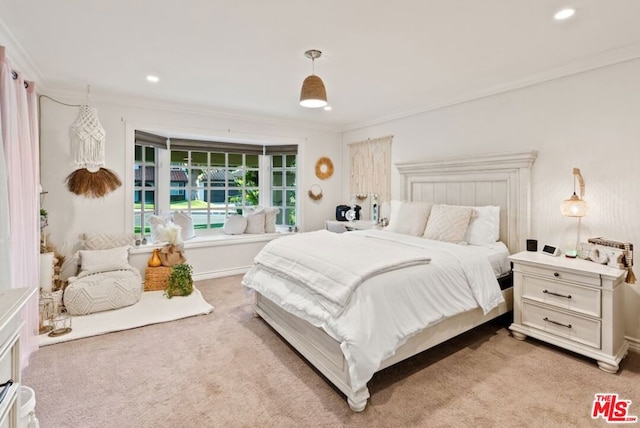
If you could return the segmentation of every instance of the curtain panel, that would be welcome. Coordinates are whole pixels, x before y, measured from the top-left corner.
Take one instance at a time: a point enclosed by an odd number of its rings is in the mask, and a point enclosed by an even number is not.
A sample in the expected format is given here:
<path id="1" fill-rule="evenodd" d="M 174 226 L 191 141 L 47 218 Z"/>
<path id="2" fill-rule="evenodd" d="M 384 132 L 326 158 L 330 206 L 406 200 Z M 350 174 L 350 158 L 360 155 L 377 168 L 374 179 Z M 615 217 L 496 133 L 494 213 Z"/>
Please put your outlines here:
<path id="1" fill-rule="evenodd" d="M 37 115 L 37 101 L 34 82 L 24 82 L 20 74 L 13 70 L 4 48 L 0 45 L 0 110 L 1 142 L 4 162 L 0 161 L 0 186 L 6 186 L 6 191 L 0 199 L 0 235 L 3 250 L 9 247 L 10 251 L 7 255 L 4 250 L 0 254 L 0 266 L 9 268 L 0 270 L 0 288 L 39 287 L 40 232 L 39 227 L 39 146 Z M 23 309 L 22 317 L 25 322 L 20 343 L 21 368 L 24 369 L 28 364 L 29 355 L 38 348 L 38 298 L 34 297 Z"/>

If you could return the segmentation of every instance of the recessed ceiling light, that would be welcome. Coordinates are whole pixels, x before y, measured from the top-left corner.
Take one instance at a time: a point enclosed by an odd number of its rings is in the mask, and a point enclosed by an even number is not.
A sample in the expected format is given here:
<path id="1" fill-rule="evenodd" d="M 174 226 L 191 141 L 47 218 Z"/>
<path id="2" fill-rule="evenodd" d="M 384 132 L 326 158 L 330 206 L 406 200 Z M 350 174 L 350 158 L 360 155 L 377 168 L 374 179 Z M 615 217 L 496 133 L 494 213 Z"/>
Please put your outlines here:
<path id="1" fill-rule="evenodd" d="M 332 109 L 332 107 L 328 105 L 322 108 L 326 111 L 331 111 Z"/>
<path id="2" fill-rule="evenodd" d="M 567 8 L 559 11 L 554 15 L 554 19 L 559 20 L 563 20 L 567 19 L 571 17 L 575 14 L 575 9 L 571 8 Z"/>
<path id="3" fill-rule="evenodd" d="M 159 81 L 159 77 L 154 75 L 148 75 L 146 78 L 146 80 L 153 83 L 157 83 Z"/>

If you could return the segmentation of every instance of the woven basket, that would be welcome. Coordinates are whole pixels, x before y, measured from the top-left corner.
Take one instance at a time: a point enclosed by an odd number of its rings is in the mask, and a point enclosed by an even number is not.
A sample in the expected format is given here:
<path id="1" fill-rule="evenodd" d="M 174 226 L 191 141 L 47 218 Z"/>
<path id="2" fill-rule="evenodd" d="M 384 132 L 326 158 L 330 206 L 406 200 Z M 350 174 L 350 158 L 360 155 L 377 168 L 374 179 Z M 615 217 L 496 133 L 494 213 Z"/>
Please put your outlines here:
<path id="1" fill-rule="evenodd" d="M 166 290 L 169 277 L 173 268 L 161 266 L 159 267 L 147 267 L 145 270 L 145 274 L 144 291 L 151 291 Z"/>

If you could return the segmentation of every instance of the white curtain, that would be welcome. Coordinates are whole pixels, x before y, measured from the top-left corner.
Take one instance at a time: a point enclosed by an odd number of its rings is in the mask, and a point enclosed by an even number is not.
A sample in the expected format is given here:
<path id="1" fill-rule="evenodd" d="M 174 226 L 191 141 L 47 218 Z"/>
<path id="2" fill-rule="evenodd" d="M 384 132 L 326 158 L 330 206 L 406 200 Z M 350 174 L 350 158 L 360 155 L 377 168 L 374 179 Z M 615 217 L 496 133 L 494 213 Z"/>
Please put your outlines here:
<path id="1" fill-rule="evenodd" d="M 379 202 L 389 202 L 391 194 L 391 144 L 393 136 L 387 136 L 349 144 L 350 158 L 350 193 L 353 195 L 364 195 L 377 194 Z"/>
<path id="2" fill-rule="evenodd" d="M 0 113 L 1 133 L 4 162 L 0 162 L 0 187 L 4 182 L 6 186 L 6 198 L 0 198 L 0 237 L 10 250 L 10 254 L 0 253 L 0 266 L 9 265 L 8 274 L 2 273 L 0 286 L 12 288 L 39 287 L 39 245 L 40 240 L 39 223 L 39 150 L 36 96 L 34 82 L 25 82 L 18 72 L 15 76 L 4 47 L 0 46 Z M 28 302 L 22 314 L 25 325 L 21 337 L 21 368 L 27 367 L 29 356 L 38 348 L 38 300 L 36 296 Z M 8 226 L 9 235 L 4 235 Z"/>

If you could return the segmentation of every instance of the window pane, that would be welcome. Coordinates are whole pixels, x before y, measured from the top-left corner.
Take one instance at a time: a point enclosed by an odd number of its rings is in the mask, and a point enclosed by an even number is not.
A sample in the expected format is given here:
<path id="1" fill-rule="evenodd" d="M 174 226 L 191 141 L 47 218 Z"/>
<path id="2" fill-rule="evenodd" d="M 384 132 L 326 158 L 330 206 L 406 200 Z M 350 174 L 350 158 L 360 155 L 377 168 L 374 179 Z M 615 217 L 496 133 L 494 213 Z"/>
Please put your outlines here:
<path id="1" fill-rule="evenodd" d="M 134 161 L 137 162 L 142 162 L 142 153 L 143 147 L 138 145 L 135 145 L 134 150 Z"/>
<path id="2" fill-rule="evenodd" d="M 224 204 L 226 199 L 225 198 L 225 190 L 213 190 L 209 192 L 211 196 L 210 202 L 211 202 L 217 205 Z"/>
<path id="3" fill-rule="evenodd" d="M 296 173 L 294 172 L 287 171 L 286 174 L 286 186 L 289 187 L 295 187 L 296 183 L 295 184 L 296 177 Z"/>
<path id="4" fill-rule="evenodd" d="M 243 177 L 244 173 L 242 169 L 238 170 L 231 170 L 227 171 L 228 177 L 229 177 L 229 181 L 228 185 L 231 187 L 238 187 L 242 185 Z"/>
<path id="5" fill-rule="evenodd" d="M 151 190 L 146 190 L 148 191 L 144 191 L 144 211 L 151 212 L 155 212 L 155 191 Z"/>
<path id="6" fill-rule="evenodd" d="M 171 151 L 171 157 L 170 155 L 172 165 L 181 166 L 186 166 L 186 165 L 188 161 L 188 152 L 186 151 Z"/>
<path id="7" fill-rule="evenodd" d="M 226 166 L 225 154 L 223 153 L 211 153 L 211 165 L 212 167 L 223 168 Z"/>
<path id="8" fill-rule="evenodd" d="M 203 187 L 208 186 L 210 174 L 208 170 L 199 168 L 192 168 L 190 171 L 190 175 L 191 179 L 189 185 L 196 187 Z"/>
<path id="9" fill-rule="evenodd" d="M 286 199 L 287 197 L 286 204 L 287 206 L 291 206 L 295 207 L 296 198 L 295 197 L 295 191 L 291 190 L 287 190 L 286 193 Z"/>
<path id="10" fill-rule="evenodd" d="M 245 165 L 246 167 L 255 168 L 259 168 L 259 156 L 257 155 L 246 155 L 245 158 Z"/>
<path id="11" fill-rule="evenodd" d="M 155 183 L 155 166 L 145 166 L 144 168 L 145 172 L 144 177 L 144 183 L 143 185 L 147 187 L 153 187 Z"/>
<path id="12" fill-rule="evenodd" d="M 273 190 L 272 193 L 272 204 L 275 206 L 282 206 L 283 204 L 283 191 L 281 190 Z"/>
<path id="13" fill-rule="evenodd" d="M 260 204 L 259 197 L 259 191 L 256 187 L 252 189 L 247 189 L 245 193 L 245 205 L 252 206 L 256 206 Z"/>
<path id="14" fill-rule="evenodd" d="M 207 153 L 205 152 L 190 152 L 191 158 L 191 165 L 194 166 L 207 166 L 208 164 L 208 160 Z"/>
<path id="15" fill-rule="evenodd" d="M 229 167 L 233 167 L 237 168 L 243 166 L 243 158 L 242 154 L 228 154 L 228 161 Z"/>
<path id="16" fill-rule="evenodd" d="M 147 162 L 155 163 L 155 149 L 152 147 L 144 147 L 144 161 Z"/>
<path id="17" fill-rule="evenodd" d="M 280 171 L 274 171 L 272 174 L 272 186 L 275 187 L 282 187 L 283 185 L 283 173 Z"/>
<path id="18" fill-rule="evenodd" d="M 258 186 L 259 184 L 259 171 L 255 170 L 248 170 L 250 171 L 246 171 L 245 175 L 246 181 L 245 185 L 248 186 Z"/>
<path id="19" fill-rule="evenodd" d="M 295 209 L 291 209 L 287 208 L 285 212 L 284 224 L 289 225 L 295 225 L 296 223 Z"/>
<path id="20" fill-rule="evenodd" d="M 282 160 L 282 155 L 276 155 L 272 156 L 272 167 L 277 168 L 282 168 L 283 164 Z"/>
<path id="21" fill-rule="evenodd" d="M 286 155 L 286 165 L 288 168 L 295 167 L 296 165 L 296 155 Z"/>

